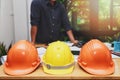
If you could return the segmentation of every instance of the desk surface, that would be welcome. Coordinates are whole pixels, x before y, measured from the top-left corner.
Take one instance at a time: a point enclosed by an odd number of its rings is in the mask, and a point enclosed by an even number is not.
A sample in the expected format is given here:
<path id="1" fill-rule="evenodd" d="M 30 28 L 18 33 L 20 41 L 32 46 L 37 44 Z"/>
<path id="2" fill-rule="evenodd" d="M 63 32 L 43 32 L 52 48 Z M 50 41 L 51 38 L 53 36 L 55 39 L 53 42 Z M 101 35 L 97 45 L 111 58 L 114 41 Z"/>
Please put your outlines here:
<path id="1" fill-rule="evenodd" d="M 56 80 L 60 79 L 64 80 L 62 79 L 74 79 L 72 80 L 79 79 L 79 80 L 82 79 L 80 80 L 86 79 L 90 79 L 88 80 L 93 79 L 91 80 L 95 79 L 98 80 L 99 79 L 103 80 L 104 79 L 112 80 L 113 78 L 113 80 L 118 79 L 120 80 L 120 57 L 119 59 L 115 58 L 117 59 L 113 59 L 113 60 L 115 64 L 115 72 L 113 74 L 104 76 L 98 76 L 89 74 L 82 69 L 81 69 L 77 63 L 76 62 L 75 67 L 72 73 L 71 74 L 61 75 L 52 75 L 44 73 L 42 67 L 40 66 L 33 72 L 27 75 L 19 76 L 10 76 L 5 74 L 3 70 L 3 66 L 0 66 L 0 80 L 4 79 L 5 80 L 10 80 L 11 79 L 18 80 L 22 79 L 23 80 L 33 80 L 48 79 L 52 79 L 50 80 L 56 79 L 54 80 L 58 79 Z"/>

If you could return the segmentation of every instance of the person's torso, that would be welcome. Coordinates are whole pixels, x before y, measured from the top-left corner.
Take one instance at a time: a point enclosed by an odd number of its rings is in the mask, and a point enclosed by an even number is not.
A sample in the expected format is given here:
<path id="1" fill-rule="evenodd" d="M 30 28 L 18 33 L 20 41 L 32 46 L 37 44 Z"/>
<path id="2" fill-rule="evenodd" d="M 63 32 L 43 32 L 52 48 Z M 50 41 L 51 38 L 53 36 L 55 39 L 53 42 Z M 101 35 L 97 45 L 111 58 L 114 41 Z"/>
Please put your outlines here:
<path id="1" fill-rule="evenodd" d="M 62 26 L 61 23 L 62 25 L 62 20 L 61 22 L 62 18 L 61 20 L 62 17 L 61 4 L 57 3 L 57 4 L 53 6 L 48 2 L 46 1 L 48 0 L 40 0 L 40 7 L 39 5 L 40 11 L 40 24 L 38 28 L 38 32 L 36 40 L 36 42 L 44 43 L 54 41 L 59 39 L 60 30 Z"/>

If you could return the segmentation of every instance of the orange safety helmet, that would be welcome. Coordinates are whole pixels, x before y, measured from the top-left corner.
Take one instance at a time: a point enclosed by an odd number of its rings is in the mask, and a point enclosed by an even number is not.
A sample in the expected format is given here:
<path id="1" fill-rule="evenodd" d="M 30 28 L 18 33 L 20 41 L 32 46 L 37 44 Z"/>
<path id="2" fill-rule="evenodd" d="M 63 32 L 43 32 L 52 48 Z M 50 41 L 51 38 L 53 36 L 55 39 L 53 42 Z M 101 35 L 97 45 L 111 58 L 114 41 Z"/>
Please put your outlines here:
<path id="1" fill-rule="evenodd" d="M 78 58 L 78 64 L 86 71 L 91 74 L 100 75 L 105 75 L 112 74 L 114 71 L 114 61 L 113 63 L 110 51 L 105 44 L 100 41 L 96 39 L 93 39 L 91 40 L 82 47 Z"/>
<path id="2" fill-rule="evenodd" d="M 13 75 L 22 75 L 27 74 L 33 71 L 37 68 L 40 63 L 40 58 L 39 58 L 37 50 L 29 41 L 25 40 L 21 40 L 19 41 L 13 45 L 11 49 L 9 51 L 7 57 L 7 59 L 4 65 L 4 71 L 6 74 Z"/>

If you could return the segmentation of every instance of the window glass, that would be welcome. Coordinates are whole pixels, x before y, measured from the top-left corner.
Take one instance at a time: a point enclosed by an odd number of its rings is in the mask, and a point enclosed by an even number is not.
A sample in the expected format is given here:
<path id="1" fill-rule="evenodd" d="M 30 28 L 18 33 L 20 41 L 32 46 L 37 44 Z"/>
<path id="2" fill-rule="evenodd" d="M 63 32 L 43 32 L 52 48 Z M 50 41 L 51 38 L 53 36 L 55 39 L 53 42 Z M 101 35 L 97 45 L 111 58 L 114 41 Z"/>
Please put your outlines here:
<path id="1" fill-rule="evenodd" d="M 73 28 L 73 33 L 74 31 L 75 37 L 79 40 L 89 40 L 93 38 L 97 38 L 103 41 L 108 42 L 112 42 L 117 39 L 120 35 L 120 0 L 63 0 L 66 2 L 65 5 L 67 9 L 68 13 L 69 19 Z"/>

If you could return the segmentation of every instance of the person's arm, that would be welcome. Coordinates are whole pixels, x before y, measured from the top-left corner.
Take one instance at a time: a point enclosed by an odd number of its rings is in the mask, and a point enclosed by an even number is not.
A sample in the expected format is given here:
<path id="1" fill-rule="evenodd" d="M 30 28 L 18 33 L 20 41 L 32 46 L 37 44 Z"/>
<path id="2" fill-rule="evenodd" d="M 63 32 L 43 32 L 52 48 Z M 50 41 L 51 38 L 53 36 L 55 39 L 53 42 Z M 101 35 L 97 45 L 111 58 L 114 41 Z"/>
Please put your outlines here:
<path id="1" fill-rule="evenodd" d="M 78 43 L 78 40 L 75 40 L 73 35 L 72 30 L 68 30 L 67 33 L 68 36 L 71 42 L 75 44 Z"/>
<path id="2" fill-rule="evenodd" d="M 31 41 L 34 45 L 35 41 L 37 32 L 37 26 L 32 26 L 31 29 Z"/>
<path id="3" fill-rule="evenodd" d="M 70 24 L 66 10 L 63 4 L 62 6 L 62 24 L 64 28 L 65 29 L 68 36 L 71 42 L 75 44 L 78 43 L 78 40 L 75 40 L 74 36 L 72 32 Z"/>
<path id="4" fill-rule="evenodd" d="M 39 0 L 33 0 L 31 4 L 31 12 L 30 16 L 31 22 L 31 42 L 34 44 L 36 40 L 37 30 L 40 20 L 40 5 Z"/>

